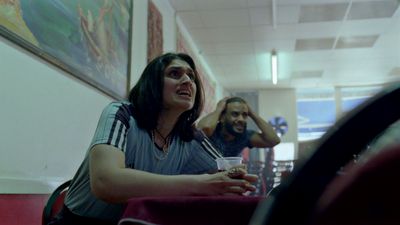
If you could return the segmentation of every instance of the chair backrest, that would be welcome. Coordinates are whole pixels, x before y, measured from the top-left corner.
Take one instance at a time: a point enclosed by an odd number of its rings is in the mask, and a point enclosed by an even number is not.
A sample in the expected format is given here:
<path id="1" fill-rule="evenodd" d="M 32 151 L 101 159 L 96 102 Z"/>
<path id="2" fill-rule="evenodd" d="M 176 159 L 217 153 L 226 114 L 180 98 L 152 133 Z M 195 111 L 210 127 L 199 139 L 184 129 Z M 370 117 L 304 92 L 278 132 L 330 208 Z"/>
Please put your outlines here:
<path id="1" fill-rule="evenodd" d="M 400 199 L 399 191 L 400 189 L 400 183 L 396 180 L 400 171 L 400 145 L 397 145 L 384 149 L 376 155 L 370 158 L 367 162 L 357 165 L 352 166 L 349 171 L 333 180 L 328 186 L 318 202 L 314 217 L 313 224 L 324 225 L 342 224 L 363 225 L 375 224 L 386 225 L 399 224 L 400 220 L 398 214 Z"/>
<path id="2" fill-rule="evenodd" d="M 62 209 L 64 203 L 64 199 L 65 197 L 71 182 L 71 180 L 68 180 L 59 186 L 53 191 L 48 200 L 44 208 L 42 216 L 42 225 L 47 225 L 50 221 L 51 219 L 55 217 L 58 212 Z"/>

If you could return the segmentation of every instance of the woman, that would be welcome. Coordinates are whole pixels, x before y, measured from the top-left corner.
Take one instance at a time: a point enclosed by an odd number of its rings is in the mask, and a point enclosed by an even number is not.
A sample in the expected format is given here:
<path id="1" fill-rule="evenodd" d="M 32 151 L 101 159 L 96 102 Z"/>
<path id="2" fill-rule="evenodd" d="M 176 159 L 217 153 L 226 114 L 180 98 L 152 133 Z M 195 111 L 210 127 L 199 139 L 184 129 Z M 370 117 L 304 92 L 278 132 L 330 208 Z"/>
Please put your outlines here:
<path id="1" fill-rule="evenodd" d="M 240 179 L 231 179 L 238 174 L 233 174 L 228 171 L 212 174 L 207 173 L 216 169 L 215 161 L 194 139 L 194 132 L 193 125 L 199 116 L 203 105 L 203 91 L 195 65 L 191 57 L 185 54 L 167 53 L 155 59 L 147 65 L 138 82 L 130 92 L 128 101 L 112 103 L 105 108 L 100 118 L 94 137 L 84 160 L 73 180 L 64 203 L 64 208 L 52 224 L 116 224 L 123 211 L 123 205 L 129 198 L 144 196 L 205 195 L 242 194 L 247 191 L 255 191 L 254 185 L 249 184 L 257 178 L 248 174 L 243 170 L 236 170 L 239 174 Z"/>

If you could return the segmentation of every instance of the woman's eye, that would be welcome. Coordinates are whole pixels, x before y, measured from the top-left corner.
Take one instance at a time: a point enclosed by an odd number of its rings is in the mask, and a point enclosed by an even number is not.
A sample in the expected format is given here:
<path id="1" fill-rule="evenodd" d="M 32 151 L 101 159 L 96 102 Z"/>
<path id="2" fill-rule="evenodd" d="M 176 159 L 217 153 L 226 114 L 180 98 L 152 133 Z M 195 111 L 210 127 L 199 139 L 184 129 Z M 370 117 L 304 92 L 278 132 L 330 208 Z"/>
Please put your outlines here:
<path id="1" fill-rule="evenodd" d="M 191 81 L 194 81 L 195 79 L 195 74 L 191 72 L 187 72 L 189 73 L 173 70 L 175 71 L 171 71 L 168 73 L 168 77 L 175 79 L 181 79 L 182 76 L 187 75 Z"/>
<path id="2" fill-rule="evenodd" d="M 170 73 L 170 77 L 175 78 L 179 78 L 180 75 L 179 74 L 177 71 L 171 71 Z"/>
<path id="3" fill-rule="evenodd" d="M 189 73 L 188 75 L 191 80 L 194 81 L 195 80 L 195 76 L 194 73 Z"/>

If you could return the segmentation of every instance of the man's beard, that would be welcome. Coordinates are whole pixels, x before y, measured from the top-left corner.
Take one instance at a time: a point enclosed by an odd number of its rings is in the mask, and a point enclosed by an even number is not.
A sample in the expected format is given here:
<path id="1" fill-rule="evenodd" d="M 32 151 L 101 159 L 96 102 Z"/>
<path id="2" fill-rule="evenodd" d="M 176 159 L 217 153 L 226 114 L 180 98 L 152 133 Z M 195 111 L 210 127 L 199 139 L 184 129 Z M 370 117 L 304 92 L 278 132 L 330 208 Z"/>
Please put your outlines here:
<path id="1" fill-rule="evenodd" d="M 225 123 L 224 125 L 226 130 L 227 130 L 228 133 L 236 137 L 239 137 L 245 133 L 246 132 L 243 132 L 241 133 L 234 130 L 233 125 L 229 123 Z M 244 126 L 244 129 L 242 130 L 246 131 L 247 127 L 247 124 L 242 125 Z"/>

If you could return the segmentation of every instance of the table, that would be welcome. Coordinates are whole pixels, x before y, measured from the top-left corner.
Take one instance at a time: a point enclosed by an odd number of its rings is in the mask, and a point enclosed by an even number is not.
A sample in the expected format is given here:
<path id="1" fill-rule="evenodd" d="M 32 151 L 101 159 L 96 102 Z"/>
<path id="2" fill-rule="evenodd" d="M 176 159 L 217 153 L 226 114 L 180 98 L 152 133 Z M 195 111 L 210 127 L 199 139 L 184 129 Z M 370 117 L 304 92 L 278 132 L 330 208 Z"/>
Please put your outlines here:
<path id="1" fill-rule="evenodd" d="M 120 220 L 119 225 L 203 225 L 222 225 L 226 224 L 233 225 L 243 225 L 248 224 L 254 211 L 258 204 L 264 197 L 238 196 L 176 196 L 174 197 L 149 197 L 133 198 L 129 200 L 123 215 Z"/>

